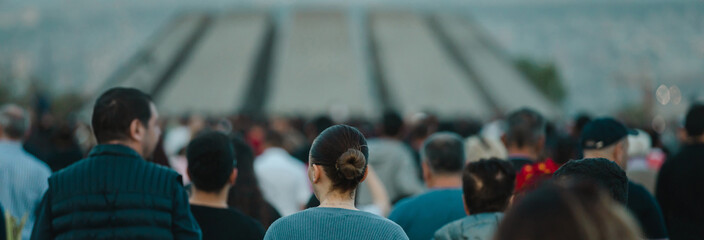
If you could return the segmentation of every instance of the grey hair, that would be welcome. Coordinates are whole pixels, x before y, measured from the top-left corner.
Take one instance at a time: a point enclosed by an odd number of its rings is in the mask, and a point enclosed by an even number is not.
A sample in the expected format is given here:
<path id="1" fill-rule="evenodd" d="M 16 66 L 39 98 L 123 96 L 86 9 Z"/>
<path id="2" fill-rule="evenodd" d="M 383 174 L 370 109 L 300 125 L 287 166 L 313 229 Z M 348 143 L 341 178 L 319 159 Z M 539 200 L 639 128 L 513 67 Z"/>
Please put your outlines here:
<path id="1" fill-rule="evenodd" d="M 421 150 L 421 154 L 423 161 L 426 161 L 431 170 L 436 173 L 461 173 L 464 166 L 465 160 L 464 142 L 460 135 L 450 132 L 439 132 L 433 134 L 426 139 Z"/>
<path id="2" fill-rule="evenodd" d="M 13 139 L 19 139 L 23 138 L 29 129 L 30 125 L 30 118 L 28 112 L 24 109 L 18 105 L 14 104 L 4 104 L 0 109 L 0 127 L 2 127 L 3 132 L 6 137 Z"/>
<path id="3" fill-rule="evenodd" d="M 507 145 L 515 145 L 518 147 L 529 146 L 533 146 L 541 137 L 545 136 L 546 126 L 546 122 L 542 115 L 534 110 L 527 108 L 522 108 L 510 114 L 507 119 L 506 124 L 506 137 Z"/>

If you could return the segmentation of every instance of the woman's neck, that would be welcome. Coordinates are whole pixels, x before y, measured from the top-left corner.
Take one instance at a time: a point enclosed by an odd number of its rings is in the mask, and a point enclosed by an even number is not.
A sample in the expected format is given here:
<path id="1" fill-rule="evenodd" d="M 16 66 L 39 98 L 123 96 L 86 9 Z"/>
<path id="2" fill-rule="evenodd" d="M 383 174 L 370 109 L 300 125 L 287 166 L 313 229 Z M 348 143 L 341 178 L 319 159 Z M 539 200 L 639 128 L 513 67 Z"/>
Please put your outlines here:
<path id="1" fill-rule="evenodd" d="M 354 210 L 359 210 L 355 206 L 355 202 L 354 200 L 355 196 L 354 191 L 345 193 L 341 193 L 336 191 L 329 191 L 318 195 L 320 198 L 320 207 L 336 208 L 340 208 Z"/>

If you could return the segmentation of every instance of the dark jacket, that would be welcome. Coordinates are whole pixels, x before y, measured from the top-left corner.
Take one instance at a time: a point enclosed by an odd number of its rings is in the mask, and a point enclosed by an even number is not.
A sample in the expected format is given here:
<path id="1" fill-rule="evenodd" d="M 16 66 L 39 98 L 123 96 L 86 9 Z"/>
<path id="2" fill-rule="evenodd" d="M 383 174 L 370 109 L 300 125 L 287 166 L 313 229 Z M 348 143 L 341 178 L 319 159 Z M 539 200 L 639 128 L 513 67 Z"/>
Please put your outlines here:
<path id="1" fill-rule="evenodd" d="M 91 152 L 87 158 L 49 177 L 49 187 L 40 206 L 40 213 L 31 238 L 38 239 L 201 239 L 200 229 L 191 213 L 186 193 L 183 187 L 180 175 L 173 171 L 146 161 L 130 148 L 122 145 L 97 145 Z"/>
<path id="2" fill-rule="evenodd" d="M 660 204 L 670 238 L 674 240 L 687 239 L 704 239 L 704 203 L 704 177 L 701 172 L 704 167 L 704 144 L 700 144 L 684 146 L 681 152 L 665 162 L 662 167 L 658 176 L 656 187 L 656 197 Z"/>
<path id="3" fill-rule="evenodd" d="M 5 240 L 7 235 L 6 228 L 5 215 L 2 207 L 0 204 L 0 240 Z"/>
<path id="4" fill-rule="evenodd" d="M 644 237 L 648 239 L 666 239 L 668 236 L 661 210 L 661 209 L 654 197 L 644 187 L 629 180 L 628 183 L 628 194 L 627 207 L 639 223 L 644 234 Z"/>

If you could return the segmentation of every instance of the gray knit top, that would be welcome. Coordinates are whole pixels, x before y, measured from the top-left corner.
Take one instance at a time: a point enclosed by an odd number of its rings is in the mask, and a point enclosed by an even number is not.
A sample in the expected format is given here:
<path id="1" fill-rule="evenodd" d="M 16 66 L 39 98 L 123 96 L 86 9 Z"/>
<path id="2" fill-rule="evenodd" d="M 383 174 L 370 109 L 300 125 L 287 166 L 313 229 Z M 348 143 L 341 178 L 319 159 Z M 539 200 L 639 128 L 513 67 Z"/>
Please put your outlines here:
<path id="1" fill-rule="evenodd" d="M 401 227 L 395 223 L 387 219 L 368 212 L 338 208 L 332 208 L 316 207 L 285 217 L 279 219 L 272 224 L 266 233 L 264 240 L 301 239 L 336 239 L 340 240 L 367 239 L 402 240 L 407 240 L 408 238 Z"/>

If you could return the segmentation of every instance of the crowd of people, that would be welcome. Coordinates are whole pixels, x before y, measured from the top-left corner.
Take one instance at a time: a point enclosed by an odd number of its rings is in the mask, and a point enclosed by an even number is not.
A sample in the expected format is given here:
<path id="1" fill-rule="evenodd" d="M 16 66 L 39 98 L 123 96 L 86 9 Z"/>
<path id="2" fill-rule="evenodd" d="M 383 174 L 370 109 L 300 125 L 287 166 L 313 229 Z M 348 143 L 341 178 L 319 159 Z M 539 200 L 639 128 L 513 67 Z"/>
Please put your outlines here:
<path id="1" fill-rule="evenodd" d="M 15 104 L 0 106 L 0 239 L 426 239 L 577 239 L 592 240 L 669 239 L 704 239 L 704 182 L 697 171 L 704 168 L 704 104 L 693 104 L 684 117 L 680 150 L 676 154 L 663 147 L 654 133 L 628 127 L 614 118 L 579 116 L 568 130 L 562 129 L 530 108 L 519 109 L 498 120 L 483 125 L 468 121 L 442 122 L 428 113 L 405 118 L 392 111 L 385 112 L 379 121 L 352 120 L 337 123 L 325 115 L 308 120 L 276 117 L 265 119 L 238 117 L 211 119 L 194 114 L 180 119 L 174 127 L 164 122 L 150 96 L 133 88 L 112 88 L 101 95 L 94 104 L 90 127 L 95 144 L 85 148 L 79 133 L 59 127 L 49 128 L 43 118 Z"/>

